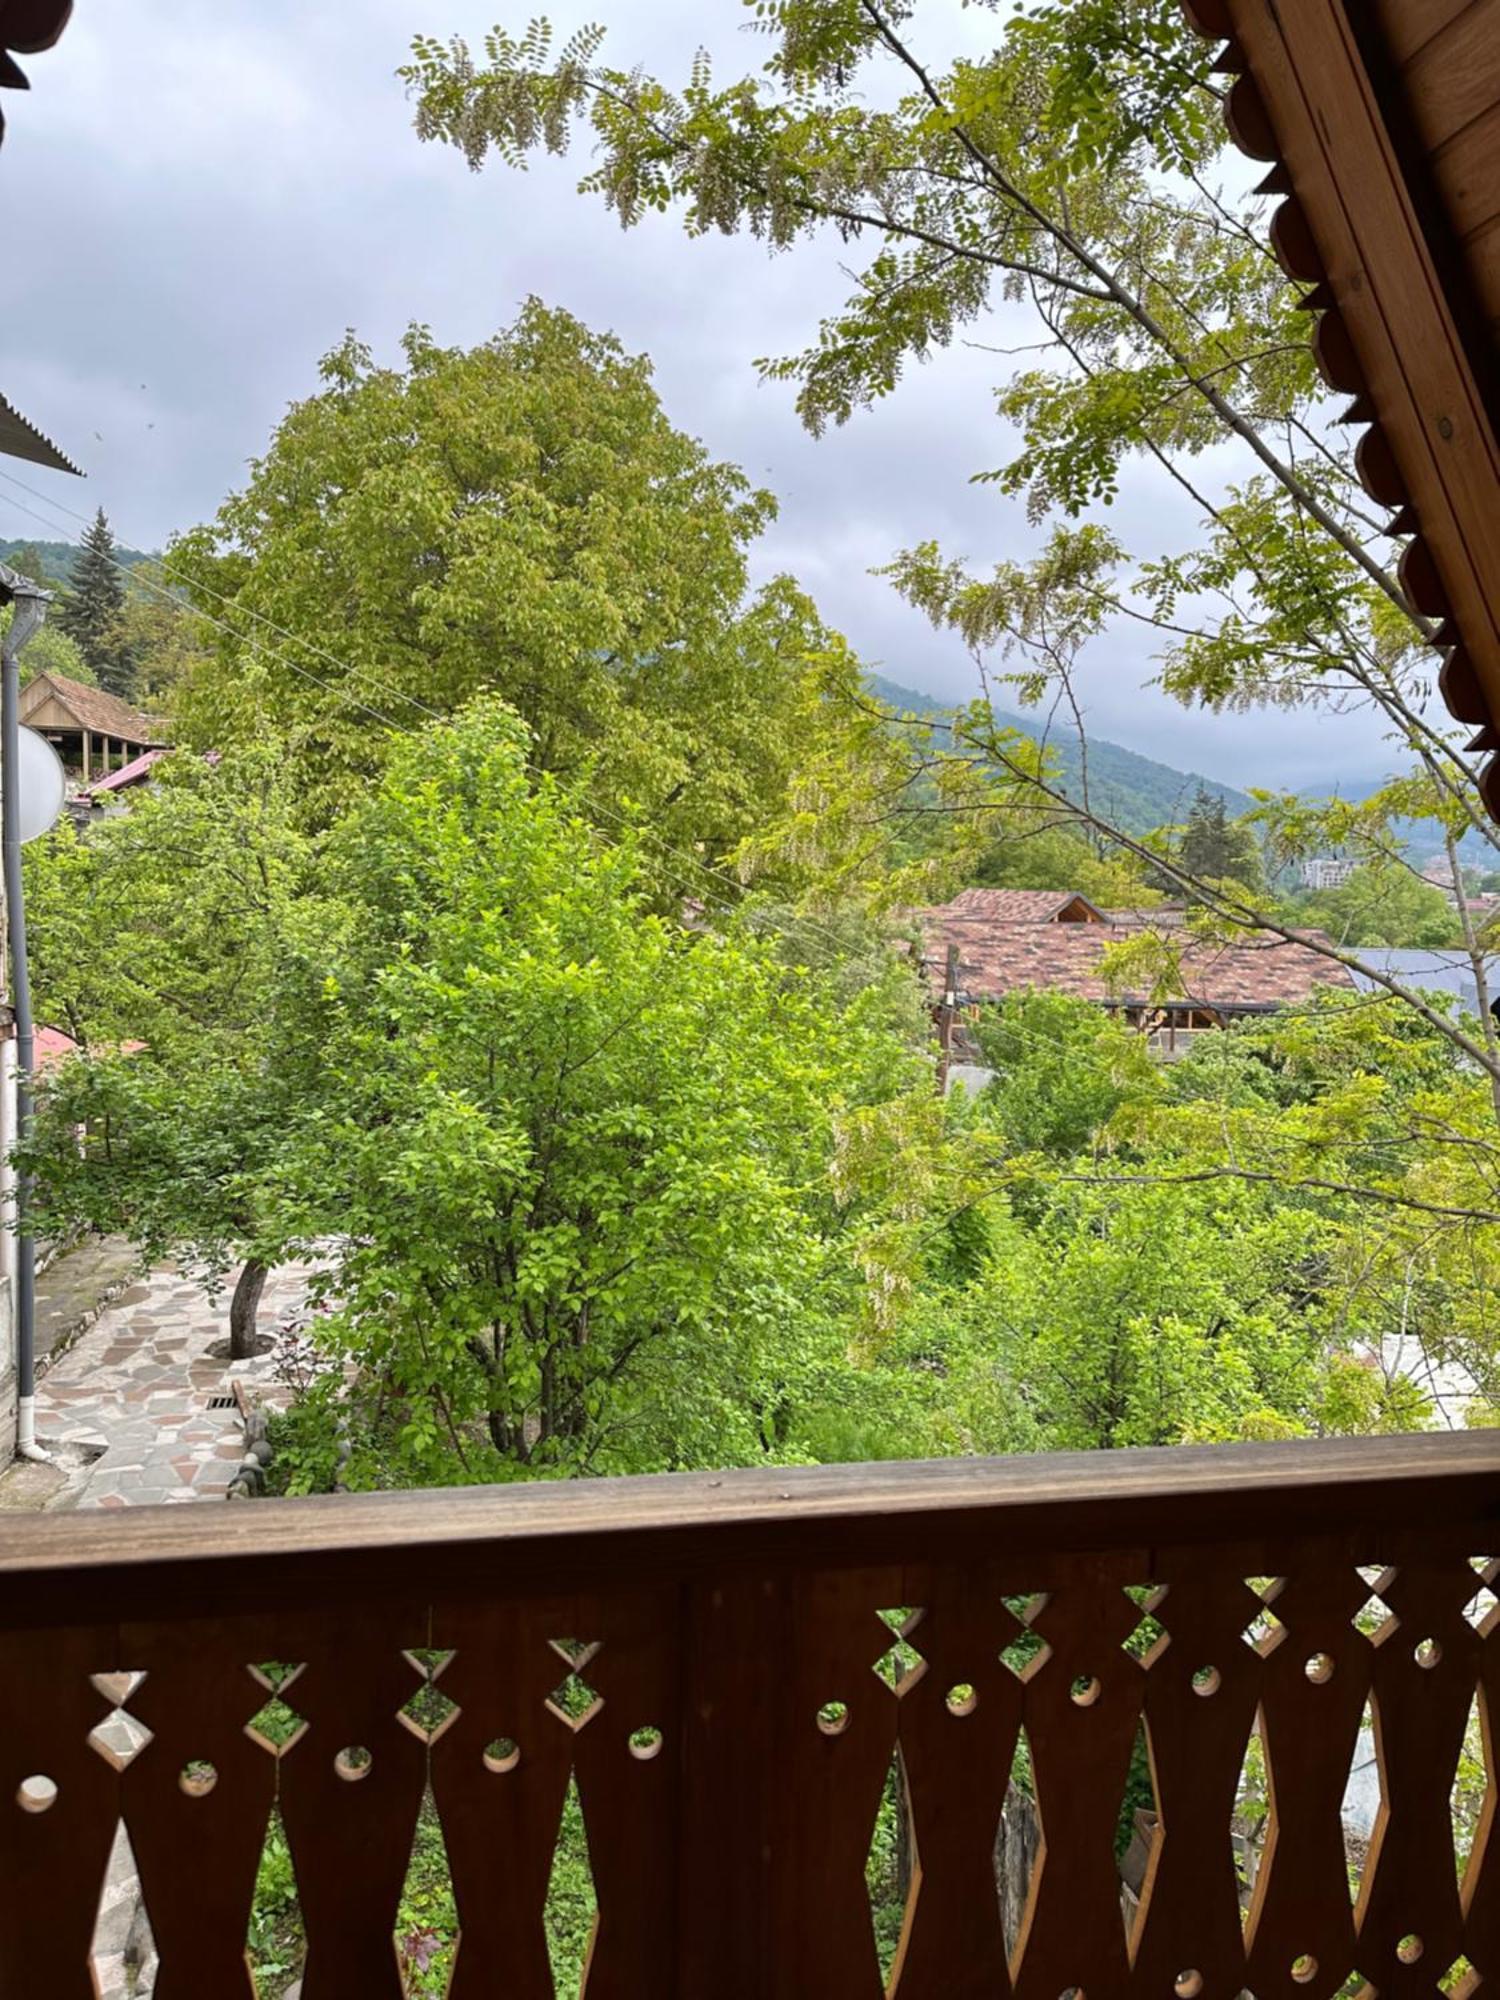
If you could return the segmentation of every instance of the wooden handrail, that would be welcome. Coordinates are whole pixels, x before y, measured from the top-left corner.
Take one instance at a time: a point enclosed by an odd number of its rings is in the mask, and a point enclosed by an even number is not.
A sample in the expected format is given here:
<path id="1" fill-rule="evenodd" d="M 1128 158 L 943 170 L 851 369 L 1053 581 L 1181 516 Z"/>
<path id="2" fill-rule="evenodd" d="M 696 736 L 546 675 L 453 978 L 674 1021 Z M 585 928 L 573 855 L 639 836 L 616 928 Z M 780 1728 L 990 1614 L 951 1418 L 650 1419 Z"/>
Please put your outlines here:
<path id="1" fill-rule="evenodd" d="M 1123 1995 L 1334 1999 L 1356 1974 L 1381 1994 L 1437 1994 L 1454 1965 L 1500 1980 L 1500 1812 L 1487 1811 L 1461 1877 L 1448 1802 L 1467 1739 L 1492 1760 L 1500 1689 L 1500 1433 L 710 1474 L 7 1520 L 0 1557 L 0 1993 L 93 2000 L 89 1955 L 106 1856 L 124 1824 L 161 1961 L 154 2000 L 253 2000 L 244 1950 L 259 1860 L 274 1810 L 289 1842 L 308 1947 L 302 2000 L 403 2000 L 391 1935 L 421 1815 L 440 1823 L 461 1928 L 450 2000 L 554 2000 L 542 1914 L 565 1795 L 576 1784 L 599 1914 L 583 1990 L 594 2000 L 1109 2000 Z M 906 1822 L 915 1858 L 901 1944 L 886 1983 L 876 1953 L 864 1870 L 882 1802 Z M 996 1891 L 996 1834 L 1018 1773 L 1039 1812 L 1043 1849 L 1009 1940 Z M 1155 1803 L 1139 1906 L 1126 1923 L 1115 1847 L 1129 1773 L 1145 1748 Z M 1374 1730 L 1385 1810 L 1354 1896 L 1340 1813 L 1352 1765 Z M 1263 1762 L 1272 1816 L 1248 1904 L 1231 1835 L 1246 1760 Z M 151 1739 L 126 1761 L 90 1732 L 120 1702 Z M 269 1662 L 300 1728 L 269 1738 L 260 1723 Z M 580 1712 L 557 1702 L 571 1664 L 598 1700 Z"/>
<path id="2" fill-rule="evenodd" d="M 137 1617 L 145 1603 L 188 1603 L 197 1611 L 272 1609 L 300 1601 L 479 1592 L 593 1588 L 612 1577 L 741 1567 L 912 1562 L 942 1546 L 953 1554 L 1131 1549 L 1251 1540 L 1286 1531 L 1342 1532 L 1500 1523 L 1500 1430 L 1388 1437 L 747 1470 L 339 1496 L 208 1509 L 161 1508 L 0 1518 L 0 1629 Z"/>

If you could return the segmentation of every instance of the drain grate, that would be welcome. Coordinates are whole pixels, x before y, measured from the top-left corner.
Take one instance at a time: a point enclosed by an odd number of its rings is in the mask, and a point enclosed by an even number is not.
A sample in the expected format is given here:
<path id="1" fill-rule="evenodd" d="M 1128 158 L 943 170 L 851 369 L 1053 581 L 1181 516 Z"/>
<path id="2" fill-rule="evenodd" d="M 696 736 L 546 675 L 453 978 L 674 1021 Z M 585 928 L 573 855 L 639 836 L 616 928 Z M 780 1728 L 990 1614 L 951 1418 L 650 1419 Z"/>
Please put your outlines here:
<path id="1" fill-rule="evenodd" d="M 209 1396 L 206 1407 L 210 1411 L 229 1411 L 238 1408 L 237 1399 L 233 1393 L 217 1393 Z"/>

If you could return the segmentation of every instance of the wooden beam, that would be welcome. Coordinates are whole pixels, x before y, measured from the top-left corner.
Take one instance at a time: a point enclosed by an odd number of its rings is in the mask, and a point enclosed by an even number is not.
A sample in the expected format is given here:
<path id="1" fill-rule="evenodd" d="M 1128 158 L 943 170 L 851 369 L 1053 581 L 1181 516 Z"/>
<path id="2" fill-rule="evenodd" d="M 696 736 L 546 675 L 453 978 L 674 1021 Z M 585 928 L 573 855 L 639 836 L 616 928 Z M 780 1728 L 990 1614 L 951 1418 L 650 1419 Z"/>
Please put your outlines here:
<path id="1" fill-rule="evenodd" d="M 1298 0 L 1296 5 L 1267 6 L 1263 0 L 1229 0 L 1235 33 L 1249 60 L 1326 269 L 1328 281 L 1481 685 L 1494 713 L 1500 707 L 1500 446 L 1403 173 L 1374 85 L 1363 63 L 1343 0 Z"/>

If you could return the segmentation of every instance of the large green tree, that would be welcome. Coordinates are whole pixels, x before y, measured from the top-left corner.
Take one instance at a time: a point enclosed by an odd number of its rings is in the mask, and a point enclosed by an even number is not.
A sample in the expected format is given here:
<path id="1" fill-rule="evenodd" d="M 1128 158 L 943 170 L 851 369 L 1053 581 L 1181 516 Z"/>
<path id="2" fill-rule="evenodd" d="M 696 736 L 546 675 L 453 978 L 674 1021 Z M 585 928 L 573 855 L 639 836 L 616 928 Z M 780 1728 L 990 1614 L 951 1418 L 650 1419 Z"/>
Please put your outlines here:
<path id="1" fill-rule="evenodd" d="M 115 539 L 102 507 L 84 534 L 59 613 L 60 626 L 75 643 L 98 684 L 113 694 L 130 697 L 134 684 L 134 661 L 123 624 L 127 593 L 123 570 L 117 558 Z"/>
<path id="2" fill-rule="evenodd" d="M 527 732 L 497 703 L 485 702 L 403 744 L 371 799 L 339 825 L 329 844 L 327 892 L 349 915 L 336 949 L 318 952 L 321 1116 L 303 1123 L 297 1174 L 311 1221 L 336 1209 L 350 1245 L 338 1260 L 339 1326 L 406 1401 L 403 1447 L 415 1463 L 455 1454 L 475 1468 L 602 1469 L 692 1464 L 765 1450 L 812 1359 L 847 1340 L 862 1283 L 855 1251 L 872 1173 L 834 1178 L 842 1124 L 870 1107 L 926 1127 L 931 1121 L 930 1065 L 888 1028 L 866 992 L 840 1007 L 826 979 L 789 970 L 767 946 L 694 931 L 650 912 L 639 847 L 602 844 L 555 783 L 529 779 Z M 494 1450 L 474 1449 L 476 1421 Z"/>
<path id="3" fill-rule="evenodd" d="M 751 593 L 747 554 L 774 512 L 773 500 L 667 420 L 644 359 L 533 300 L 511 327 L 472 351 L 440 347 L 419 327 L 407 335 L 401 367 L 380 367 L 352 337 L 323 363 L 324 390 L 291 410 L 243 491 L 170 554 L 167 568 L 222 625 L 211 657 L 186 669 L 175 692 L 181 728 L 204 749 L 273 733 L 325 817 L 355 797 L 388 755 L 395 737 L 487 690 L 501 694 L 528 723 L 534 766 L 581 783 L 605 826 L 637 822 L 675 899 L 719 895 L 707 873 L 785 804 L 791 774 L 816 731 L 825 680 L 857 686 L 858 665 L 832 643 L 806 598 L 785 577 Z"/>
<path id="4" fill-rule="evenodd" d="M 89 1043 L 49 1088 L 32 1163 L 49 1213 L 116 1227 L 212 1276 L 243 1259 L 246 1283 L 291 1251 L 324 1241 L 338 1310 L 323 1323 L 371 1385 L 370 1467 L 416 1478 L 698 1463 L 779 1449 L 792 1411 L 857 1338 L 885 1252 L 879 1232 L 915 1227 L 923 1185 L 906 1171 L 942 1146 L 930 1059 L 900 1022 L 889 964 L 851 982 L 790 965 L 775 941 L 696 930 L 654 911 L 640 842 L 604 842 L 577 797 L 531 770 L 530 732 L 492 696 L 402 739 L 367 797 L 315 844 L 296 831 L 286 777 L 270 754 L 184 761 L 160 792 L 82 842 L 65 837 L 33 863 L 39 1007 Z M 96 911 L 114 910 L 108 959 L 90 941 Z"/>

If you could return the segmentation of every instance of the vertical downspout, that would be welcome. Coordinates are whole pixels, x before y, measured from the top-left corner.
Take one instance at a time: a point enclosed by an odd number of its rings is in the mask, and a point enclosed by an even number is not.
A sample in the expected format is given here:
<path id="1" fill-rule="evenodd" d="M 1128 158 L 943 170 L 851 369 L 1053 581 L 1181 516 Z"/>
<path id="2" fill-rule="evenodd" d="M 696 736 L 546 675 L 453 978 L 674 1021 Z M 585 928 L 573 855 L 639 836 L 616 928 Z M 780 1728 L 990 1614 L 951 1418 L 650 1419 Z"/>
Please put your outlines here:
<path id="1" fill-rule="evenodd" d="M 34 1036 L 21 867 L 19 772 L 19 653 L 43 622 L 51 595 L 9 571 L 0 581 L 14 604 L 11 625 L 0 648 L 0 837 L 16 1034 L 14 1132 L 17 1143 L 29 1136 L 33 1096 Z M 27 1177 L 16 1177 L 15 1302 L 18 1408 L 18 1456 L 49 1463 L 51 1455 L 35 1443 L 35 1256 L 30 1227 Z"/>

